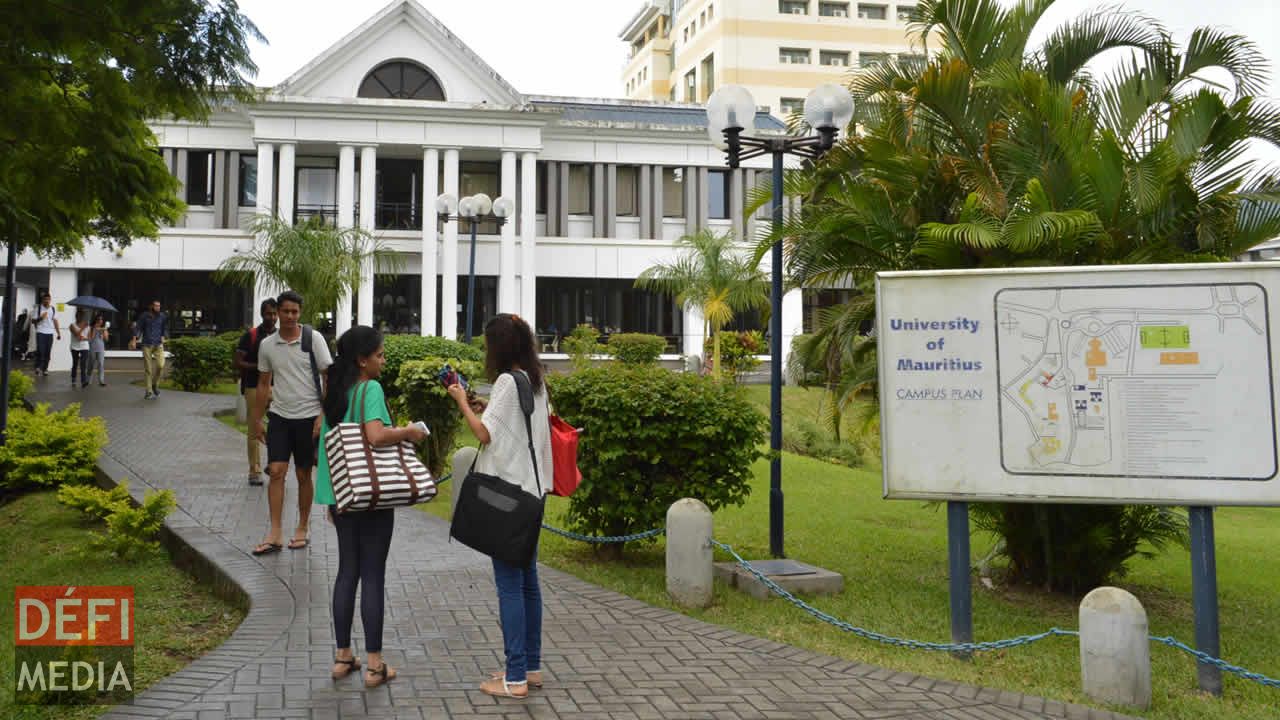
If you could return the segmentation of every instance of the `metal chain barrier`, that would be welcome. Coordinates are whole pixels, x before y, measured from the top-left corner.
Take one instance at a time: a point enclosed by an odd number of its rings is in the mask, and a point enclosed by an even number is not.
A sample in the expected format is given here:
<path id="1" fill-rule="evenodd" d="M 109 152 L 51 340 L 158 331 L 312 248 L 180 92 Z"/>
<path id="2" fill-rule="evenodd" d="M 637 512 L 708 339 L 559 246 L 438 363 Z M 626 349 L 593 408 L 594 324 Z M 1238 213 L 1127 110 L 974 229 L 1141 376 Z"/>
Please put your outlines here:
<path id="1" fill-rule="evenodd" d="M 1250 680 L 1269 687 L 1280 688 L 1280 681 L 1245 669 L 1231 664 L 1190 647 L 1171 636 L 1160 637 L 1156 636 L 1149 636 L 1151 641 L 1164 644 L 1192 655 L 1199 661 L 1216 667 L 1245 679 Z"/>
<path id="2" fill-rule="evenodd" d="M 589 536 L 557 528 L 543 523 L 541 528 L 566 538 L 596 544 L 625 543 L 654 537 L 665 532 L 665 528 L 658 528 L 634 534 L 617 536 Z"/>

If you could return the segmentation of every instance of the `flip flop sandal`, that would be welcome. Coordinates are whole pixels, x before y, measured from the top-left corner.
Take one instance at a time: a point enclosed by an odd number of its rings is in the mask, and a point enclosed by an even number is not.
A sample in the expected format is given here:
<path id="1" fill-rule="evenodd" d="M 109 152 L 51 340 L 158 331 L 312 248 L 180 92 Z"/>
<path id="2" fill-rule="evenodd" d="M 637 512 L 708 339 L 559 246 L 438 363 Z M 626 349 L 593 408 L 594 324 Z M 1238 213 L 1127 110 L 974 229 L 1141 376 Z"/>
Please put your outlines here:
<path id="1" fill-rule="evenodd" d="M 359 669 L 362 666 L 356 658 L 344 659 L 335 658 L 333 663 L 347 666 L 344 671 L 330 673 L 334 681 L 340 680 L 348 676 L 354 671 Z"/>
<path id="2" fill-rule="evenodd" d="M 256 556 L 260 556 L 279 552 L 283 549 L 283 545 L 279 543 L 269 543 L 265 542 L 260 544 L 252 550 L 252 554 Z"/>
<path id="3" fill-rule="evenodd" d="M 309 538 L 297 538 L 289 540 L 288 547 L 291 550 L 305 549 L 309 544 Z"/>
<path id="4" fill-rule="evenodd" d="M 366 688 L 372 689 L 383 685 L 398 676 L 394 669 L 390 669 L 385 660 L 379 669 L 367 668 L 368 675 L 372 676 L 376 679 L 370 680 L 367 676 L 365 679 Z"/>
<path id="5" fill-rule="evenodd" d="M 529 693 L 527 681 L 520 683 L 508 683 L 504 676 L 500 678 L 493 678 L 480 684 L 480 690 L 487 695 L 517 699 L 526 699 Z"/>
<path id="6" fill-rule="evenodd" d="M 527 674 L 527 682 L 530 687 L 534 689 L 543 689 L 543 683 L 541 679 L 541 671 L 529 671 Z M 490 674 L 490 680 L 499 680 L 505 678 L 505 673 L 501 671 L 496 671 Z M 539 677 L 539 679 L 535 681 L 532 676 L 536 673 Z"/>

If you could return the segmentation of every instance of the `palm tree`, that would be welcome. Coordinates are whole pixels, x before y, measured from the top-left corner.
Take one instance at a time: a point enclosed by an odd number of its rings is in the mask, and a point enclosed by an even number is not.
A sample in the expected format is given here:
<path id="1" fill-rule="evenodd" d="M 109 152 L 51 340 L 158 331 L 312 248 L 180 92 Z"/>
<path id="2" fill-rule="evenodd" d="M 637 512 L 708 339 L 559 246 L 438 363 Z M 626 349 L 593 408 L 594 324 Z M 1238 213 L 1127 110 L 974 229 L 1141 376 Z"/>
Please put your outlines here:
<path id="1" fill-rule="evenodd" d="M 713 335 L 713 375 L 720 378 L 720 334 L 723 327 L 732 321 L 735 313 L 768 307 L 768 281 L 748 253 L 736 250 L 730 233 L 718 235 L 707 229 L 682 237 L 676 243 L 682 252 L 674 262 L 656 264 L 644 270 L 635 281 L 635 287 L 669 293 L 682 305 L 692 305 L 699 308 Z"/>
<path id="2" fill-rule="evenodd" d="M 403 263 L 400 257 L 367 231 L 357 228 L 339 228 L 324 222 L 323 218 L 313 217 L 295 225 L 273 216 L 259 216 L 252 222 L 251 231 L 259 240 L 252 251 L 225 259 L 213 275 L 216 282 L 226 282 L 253 288 L 259 282 L 268 293 L 291 289 L 300 293 L 307 301 L 303 311 L 303 322 L 311 322 L 317 314 L 335 309 L 341 297 L 349 293 L 355 294 L 360 286 L 362 269 L 368 262 L 378 274 L 396 273 Z"/>

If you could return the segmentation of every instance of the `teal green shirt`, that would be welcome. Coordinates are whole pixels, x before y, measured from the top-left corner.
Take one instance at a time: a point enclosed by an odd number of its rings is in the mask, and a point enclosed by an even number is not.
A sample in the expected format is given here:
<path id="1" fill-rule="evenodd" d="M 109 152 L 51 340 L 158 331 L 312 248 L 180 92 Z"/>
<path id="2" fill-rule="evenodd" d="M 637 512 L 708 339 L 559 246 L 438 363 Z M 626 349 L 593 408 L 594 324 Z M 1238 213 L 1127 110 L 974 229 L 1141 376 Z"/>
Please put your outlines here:
<path id="1" fill-rule="evenodd" d="M 388 412 L 383 388 L 378 381 L 372 380 L 365 383 L 356 384 L 347 392 L 348 408 L 342 422 L 358 422 L 361 416 L 360 409 L 355 403 L 366 383 L 368 388 L 364 392 L 364 422 L 379 420 L 387 427 L 393 427 L 393 422 Z M 317 470 L 315 474 L 315 489 L 314 500 L 317 504 L 330 505 L 336 504 L 336 499 L 333 491 L 327 457 L 324 448 L 324 438 L 330 429 L 326 418 L 322 422 L 320 441 L 318 451 Z"/>

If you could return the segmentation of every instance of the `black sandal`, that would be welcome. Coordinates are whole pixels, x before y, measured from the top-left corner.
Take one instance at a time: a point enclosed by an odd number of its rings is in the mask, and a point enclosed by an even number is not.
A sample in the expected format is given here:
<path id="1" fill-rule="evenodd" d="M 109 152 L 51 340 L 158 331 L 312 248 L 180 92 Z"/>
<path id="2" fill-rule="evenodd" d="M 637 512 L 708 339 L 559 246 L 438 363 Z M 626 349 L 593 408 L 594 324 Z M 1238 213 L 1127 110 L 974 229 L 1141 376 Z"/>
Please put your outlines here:
<path id="1" fill-rule="evenodd" d="M 389 665 L 384 661 L 379 669 L 374 669 L 370 667 L 366 669 L 367 674 L 377 679 L 371 680 L 368 678 L 365 679 L 366 688 L 372 689 L 382 685 L 397 677 L 397 673 L 392 669 L 388 675 L 389 669 Z"/>
<path id="2" fill-rule="evenodd" d="M 361 667 L 359 661 L 354 657 L 347 659 L 341 659 L 334 657 L 334 663 L 347 666 L 345 670 L 331 673 L 333 680 L 340 680 L 348 676 L 354 671 Z"/>

